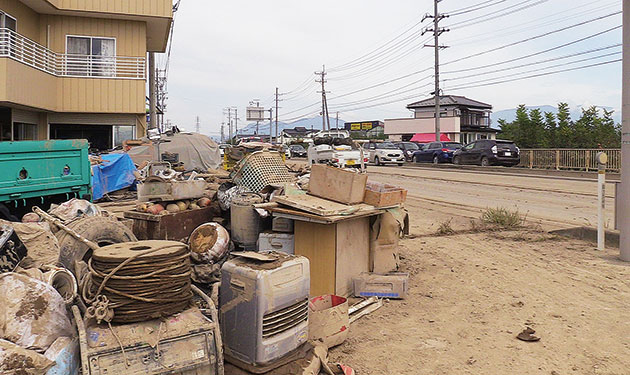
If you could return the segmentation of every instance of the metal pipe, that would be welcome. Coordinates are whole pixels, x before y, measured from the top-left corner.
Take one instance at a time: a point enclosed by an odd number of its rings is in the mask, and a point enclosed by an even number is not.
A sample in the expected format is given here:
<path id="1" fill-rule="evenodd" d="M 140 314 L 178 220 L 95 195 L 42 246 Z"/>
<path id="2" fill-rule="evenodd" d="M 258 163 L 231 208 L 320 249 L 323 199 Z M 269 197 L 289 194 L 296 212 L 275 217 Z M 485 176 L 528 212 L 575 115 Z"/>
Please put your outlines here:
<path id="1" fill-rule="evenodd" d="M 623 0 L 623 64 L 622 87 L 622 139 L 621 144 L 622 154 L 621 177 L 620 196 L 617 198 L 621 200 L 619 216 L 620 222 L 620 259 L 630 262 L 630 85 L 627 80 L 630 80 L 630 0 Z"/>

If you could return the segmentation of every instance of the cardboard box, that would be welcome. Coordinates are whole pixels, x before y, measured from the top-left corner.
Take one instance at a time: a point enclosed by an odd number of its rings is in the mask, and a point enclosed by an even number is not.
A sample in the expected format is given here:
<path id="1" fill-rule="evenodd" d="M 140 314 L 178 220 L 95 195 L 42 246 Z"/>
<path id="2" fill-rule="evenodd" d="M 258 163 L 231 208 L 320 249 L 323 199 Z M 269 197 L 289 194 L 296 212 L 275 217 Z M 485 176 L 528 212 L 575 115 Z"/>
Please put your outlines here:
<path id="1" fill-rule="evenodd" d="M 406 296 L 408 288 L 408 273 L 394 273 L 386 274 L 364 273 L 353 279 L 355 297 L 370 297 L 375 296 L 381 298 L 404 299 Z"/>
<path id="2" fill-rule="evenodd" d="M 370 272 L 382 274 L 398 271 L 400 262 L 399 257 L 398 244 L 380 245 L 372 242 L 370 250 Z"/>
<path id="3" fill-rule="evenodd" d="M 378 207 L 390 207 L 399 205 L 406 200 L 407 190 L 403 189 L 399 187 L 387 184 L 371 182 L 367 182 L 364 197 L 364 203 Z"/>
<path id="4" fill-rule="evenodd" d="M 294 223 L 292 219 L 285 218 L 281 217 L 274 217 L 272 220 L 272 229 L 274 232 L 278 232 L 293 233 L 294 229 Z"/>
<path id="5" fill-rule="evenodd" d="M 258 241 L 258 252 L 274 251 L 278 251 L 283 252 L 289 254 L 294 254 L 294 235 L 286 233 L 274 233 L 264 232 L 260 233 Z"/>
<path id="6" fill-rule="evenodd" d="M 325 295 L 312 298 L 309 304 L 309 340 L 316 340 L 321 339 L 328 348 L 341 344 L 346 340 L 350 327 L 349 322 L 348 303 L 346 298 L 334 295 Z"/>
<path id="7" fill-rule="evenodd" d="M 367 175 L 344 170 L 337 168 L 318 164 L 314 164 L 311 169 L 311 173 L 309 183 L 309 192 L 313 195 L 345 204 L 358 204 L 364 201 L 365 190 L 367 181 Z"/>

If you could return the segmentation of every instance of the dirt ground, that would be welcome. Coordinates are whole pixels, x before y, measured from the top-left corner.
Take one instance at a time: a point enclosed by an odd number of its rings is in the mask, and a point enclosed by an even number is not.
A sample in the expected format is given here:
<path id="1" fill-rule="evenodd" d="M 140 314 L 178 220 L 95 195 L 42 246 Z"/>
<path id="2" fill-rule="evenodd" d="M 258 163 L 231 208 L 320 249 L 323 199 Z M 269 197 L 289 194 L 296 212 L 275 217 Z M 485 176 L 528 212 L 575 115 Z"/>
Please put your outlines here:
<path id="1" fill-rule="evenodd" d="M 402 271 L 410 273 L 408 298 L 404 300 L 391 300 L 382 308 L 352 324 L 348 340 L 330 351 L 331 360 L 350 365 L 361 374 L 630 374 L 630 264 L 618 260 L 618 248 L 599 252 L 589 243 L 557 237 L 542 230 L 542 226 L 535 224 L 520 230 L 475 233 L 465 232 L 476 212 L 462 216 L 454 215 L 452 226 L 460 232 L 449 236 L 434 236 L 439 220 L 449 219 L 449 209 L 430 202 L 408 199 L 407 206 L 410 212 L 412 225 L 410 238 L 401 241 Z M 526 327 L 534 328 L 541 340 L 537 342 L 524 342 L 515 338 Z"/>

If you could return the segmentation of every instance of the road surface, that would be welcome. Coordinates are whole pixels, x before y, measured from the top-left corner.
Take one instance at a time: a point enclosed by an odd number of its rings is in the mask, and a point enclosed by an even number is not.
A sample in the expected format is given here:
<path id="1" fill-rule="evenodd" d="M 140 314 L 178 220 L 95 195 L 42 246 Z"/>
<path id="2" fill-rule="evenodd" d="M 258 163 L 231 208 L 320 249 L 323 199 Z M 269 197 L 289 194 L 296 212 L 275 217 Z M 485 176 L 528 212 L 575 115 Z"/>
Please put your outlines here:
<path id="1" fill-rule="evenodd" d="M 383 182 L 400 186 L 408 190 L 407 204 L 408 208 L 427 213 L 419 216 L 420 222 L 430 232 L 435 230 L 435 224 L 453 217 L 453 221 L 456 226 L 468 225 L 470 218 L 478 218 L 482 210 L 491 207 L 504 207 L 510 209 L 516 209 L 531 222 L 539 223 L 547 229 L 565 228 L 575 226 L 595 226 L 597 222 L 597 181 L 585 179 L 567 179 L 527 175 L 525 170 L 521 176 L 518 169 L 511 170 L 509 175 L 493 172 L 445 170 L 441 169 L 391 166 L 383 167 L 369 166 L 368 170 L 371 181 Z M 606 224 L 611 230 L 614 226 L 614 186 L 609 182 L 606 187 Z M 421 233 L 426 232 L 419 227 Z"/>

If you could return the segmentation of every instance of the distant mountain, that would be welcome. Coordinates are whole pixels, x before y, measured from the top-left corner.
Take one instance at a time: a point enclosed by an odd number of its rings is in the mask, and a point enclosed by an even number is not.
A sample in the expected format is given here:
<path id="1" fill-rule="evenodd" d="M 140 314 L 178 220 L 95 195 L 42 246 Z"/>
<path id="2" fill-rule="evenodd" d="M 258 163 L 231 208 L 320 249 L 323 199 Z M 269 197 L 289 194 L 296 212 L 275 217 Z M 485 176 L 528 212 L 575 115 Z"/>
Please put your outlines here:
<path id="1" fill-rule="evenodd" d="M 279 135 L 284 129 L 292 129 L 296 127 L 304 127 L 308 129 L 321 130 L 322 128 L 322 116 L 317 116 L 317 117 L 302 119 L 287 123 L 278 121 L 278 131 Z M 250 135 L 255 133 L 256 129 L 256 123 L 251 123 L 238 130 L 238 134 L 245 134 Z M 260 122 L 258 126 L 258 134 L 269 135 L 269 120 L 264 122 Z M 330 125 L 333 130 L 336 126 L 336 119 L 331 117 L 330 120 Z M 343 128 L 345 124 L 345 120 L 339 119 L 339 128 Z M 275 136 L 275 121 L 273 121 L 272 128 Z"/>
<path id="2" fill-rule="evenodd" d="M 492 123 L 492 127 L 497 128 L 499 127 L 498 122 L 499 119 L 503 119 L 510 123 L 516 119 L 516 107 L 511 109 L 501 110 L 492 113 L 491 117 Z M 535 109 L 539 109 L 542 113 L 549 112 L 557 114 L 558 110 L 557 107 L 549 105 L 543 105 L 541 106 L 526 106 L 527 110 Z M 582 107 L 571 108 L 571 119 L 576 120 L 580 118 L 582 114 Z M 621 123 L 621 112 L 614 112 L 613 118 L 616 123 Z M 608 110 L 613 110 L 609 107 L 598 106 L 600 108 Z"/>

